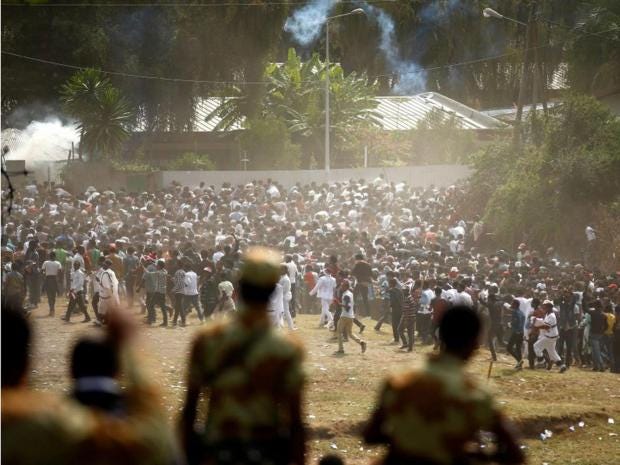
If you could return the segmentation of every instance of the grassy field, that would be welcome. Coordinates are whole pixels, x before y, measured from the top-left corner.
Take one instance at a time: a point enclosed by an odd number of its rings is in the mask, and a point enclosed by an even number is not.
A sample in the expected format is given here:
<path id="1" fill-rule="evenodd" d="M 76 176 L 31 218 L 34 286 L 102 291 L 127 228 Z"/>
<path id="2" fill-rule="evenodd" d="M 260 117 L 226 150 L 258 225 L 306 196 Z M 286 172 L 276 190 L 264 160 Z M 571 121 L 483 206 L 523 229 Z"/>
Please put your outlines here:
<path id="1" fill-rule="evenodd" d="M 494 392 L 498 401 L 519 426 L 528 457 L 528 464 L 576 464 L 585 465 L 620 464 L 620 376 L 616 374 L 598 373 L 572 368 L 565 373 L 526 370 L 514 372 L 512 358 L 502 354 L 487 381 L 490 354 L 483 348 L 467 368 Z M 328 330 L 317 328 L 318 316 L 301 315 L 297 322 L 300 330 L 295 333 L 303 342 L 307 352 L 306 369 L 308 378 L 305 411 L 309 432 L 309 463 L 316 463 L 318 457 L 326 453 L 340 453 L 348 463 L 362 464 L 369 463 L 381 453 L 380 449 L 367 447 L 361 443 L 359 433 L 372 408 L 380 381 L 390 373 L 413 368 L 420 365 L 429 349 L 417 347 L 413 353 L 402 353 L 389 343 L 391 338 L 386 325 L 383 333 L 374 333 L 371 323 L 363 335 L 369 344 L 367 353 L 362 356 L 356 343 L 348 342 L 345 356 L 334 356 L 337 346 Z M 200 328 L 192 315 L 189 327 L 175 329 L 143 328 L 140 349 L 149 359 L 151 373 L 159 380 L 163 390 L 163 403 L 173 421 L 178 414 L 183 396 L 186 361 L 192 334 Z M 89 325 L 78 323 L 82 317 L 74 317 L 75 323 L 65 324 L 58 318 L 48 318 L 42 308 L 34 312 L 36 337 L 35 357 L 31 378 L 33 388 L 59 392 L 68 391 L 67 355 L 73 341 L 80 335 L 96 329 Z M 543 442 L 539 434 L 547 429 L 555 434 Z M 582 420 L 586 426 L 578 426 Z"/>

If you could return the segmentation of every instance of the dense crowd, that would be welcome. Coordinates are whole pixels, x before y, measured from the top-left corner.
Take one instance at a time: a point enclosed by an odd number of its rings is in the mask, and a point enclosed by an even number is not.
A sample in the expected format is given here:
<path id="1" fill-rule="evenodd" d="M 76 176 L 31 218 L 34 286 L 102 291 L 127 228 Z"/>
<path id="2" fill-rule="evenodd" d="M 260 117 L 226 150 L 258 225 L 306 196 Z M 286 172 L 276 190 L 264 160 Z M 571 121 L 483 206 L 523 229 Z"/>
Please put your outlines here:
<path id="1" fill-rule="evenodd" d="M 389 323 L 392 343 L 411 353 L 417 345 L 435 344 L 423 369 L 386 379 L 362 436 L 368 444 L 387 444 L 383 464 L 463 464 L 484 461 L 521 464 L 525 459 L 510 425 L 489 396 L 462 369 L 484 335 L 493 360 L 502 346 L 515 360 L 515 369 L 559 367 L 561 372 L 576 365 L 618 372 L 620 338 L 618 276 L 561 260 L 551 248 L 541 253 L 521 243 L 515 252 L 485 252 L 485 227 L 481 220 L 460 218 L 455 207 L 462 193 L 457 187 L 417 189 L 379 179 L 285 188 L 270 181 L 234 186 L 188 188 L 176 185 L 154 193 L 100 192 L 91 187 L 84 194 L 71 194 L 60 187 L 29 185 L 15 197 L 11 216 L 2 218 L 2 405 L 3 461 L 10 463 L 76 463 L 303 464 L 305 460 L 305 428 L 301 415 L 304 380 L 302 348 L 286 335 L 295 328 L 298 312 L 316 313 L 319 326 L 336 332 L 339 357 L 349 339 L 359 344 L 362 353 L 373 348 L 352 330 L 355 324 L 361 335 L 371 321 L 376 332 Z M 133 315 L 121 307 L 139 306 L 147 325 L 182 326 L 216 320 L 196 333 L 189 352 L 186 391 L 176 441 L 166 422 L 156 384 L 135 359 Z M 57 296 L 69 296 L 62 318 L 68 323 L 76 312 L 103 329 L 95 336 L 80 337 L 71 354 L 72 398 L 62 399 L 30 390 L 27 383 L 31 332 L 27 317 L 46 294 L 50 317 L 55 316 Z M 479 431 L 493 432 L 496 447 L 484 450 Z M 206 418 L 201 418 L 201 397 L 209 398 Z M 596 231 L 587 229 L 585 241 L 596 241 Z M 322 463 L 341 463 L 339 457 L 324 457 Z M 33 440 L 39 447 L 24 447 Z"/>
<path id="2" fill-rule="evenodd" d="M 254 243 L 274 247 L 285 254 L 281 276 L 270 302 L 272 324 L 295 330 L 295 313 L 321 311 L 319 323 L 339 332 L 341 342 L 351 337 L 366 351 L 366 343 L 352 333 L 352 323 L 365 330 L 364 317 L 375 316 L 375 330 L 391 320 L 393 342 L 411 352 L 415 338 L 424 345 L 436 341 L 435 330 L 443 312 L 452 305 L 465 304 L 476 308 L 487 323 L 488 345 L 495 360 L 497 347 L 506 347 L 520 369 L 525 358 L 530 368 L 558 364 L 562 370 L 577 364 L 599 370 L 618 370 L 619 272 L 606 272 L 558 257 L 553 248 L 538 252 L 522 242 L 514 252 L 509 249 L 487 252 L 485 224 L 478 218 L 462 218 L 455 207 L 463 194 L 459 187 L 416 189 L 404 183 L 390 183 L 381 177 L 374 180 L 300 185 L 287 189 L 270 180 L 237 185 L 183 187 L 177 184 L 155 192 L 98 191 L 92 187 L 80 194 L 72 194 L 57 186 L 29 185 L 14 198 L 12 215 L 2 220 L 3 298 L 25 301 L 25 308 L 36 307 L 46 293 L 51 315 L 55 313 L 56 296 L 67 292 L 69 303 L 63 317 L 68 322 L 73 314 L 81 313 L 86 321 L 104 322 L 107 308 L 121 301 L 142 306 L 147 324 L 186 325 L 192 309 L 200 322 L 236 311 L 236 280 L 242 252 Z M 594 247 L 596 232 L 588 226 L 584 238 L 584 250 Z M 337 330 L 342 315 L 342 331 Z"/>

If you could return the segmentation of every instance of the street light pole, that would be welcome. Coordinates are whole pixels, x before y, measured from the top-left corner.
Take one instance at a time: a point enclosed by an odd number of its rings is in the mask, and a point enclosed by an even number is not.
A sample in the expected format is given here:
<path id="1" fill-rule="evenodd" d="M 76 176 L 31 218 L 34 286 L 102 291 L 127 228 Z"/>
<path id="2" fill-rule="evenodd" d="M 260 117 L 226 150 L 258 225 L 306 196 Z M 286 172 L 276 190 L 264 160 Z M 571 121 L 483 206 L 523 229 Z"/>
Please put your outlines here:
<path id="1" fill-rule="evenodd" d="M 358 8 L 346 13 L 326 18 L 325 23 L 326 44 L 325 63 L 326 65 L 325 70 L 326 74 L 325 79 L 325 161 L 325 171 L 328 176 L 330 172 L 330 129 L 331 131 L 330 122 L 330 63 L 329 28 L 329 24 L 331 20 L 348 16 L 357 15 L 365 15 L 365 11 L 361 8 Z"/>
<path id="2" fill-rule="evenodd" d="M 330 100 L 330 67 L 329 44 L 329 24 L 330 18 L 328 18 L 326 22 L 326 55 L 325 53 L 326 61 L 325 92 L 325 171 L 328 176 L 330 172 Z"/>
<path id="3" fill-rule="evenodd" d="M 530 64 L 530 59 L 532 32 L 535 26 L 534 15 L 535 7 L 533 4 L 530 9 L 529 15 L 527 23 L 505 16 L 490 8 L 484 8 L 483 15 L 486 18 L 492 18 L 509 21 L 525 27 L 526 29 L 525 35 L 526 39 L 525 41 L 524 58 L 522 66 L 522 73 L 519 90 L 514 128 L 514 142 L 515 146 L 519 146 L 521 141 L 521 127 L 524 103 Z M 532 105 L 535 113 L 537 94 L 535 90 Z M 534 87 L 538 86 L 538 74 L 534 79 Z M 538 59 L 535 66 L 539 66 Z M 535 49 L 539 45 L 536 43 Z"/>

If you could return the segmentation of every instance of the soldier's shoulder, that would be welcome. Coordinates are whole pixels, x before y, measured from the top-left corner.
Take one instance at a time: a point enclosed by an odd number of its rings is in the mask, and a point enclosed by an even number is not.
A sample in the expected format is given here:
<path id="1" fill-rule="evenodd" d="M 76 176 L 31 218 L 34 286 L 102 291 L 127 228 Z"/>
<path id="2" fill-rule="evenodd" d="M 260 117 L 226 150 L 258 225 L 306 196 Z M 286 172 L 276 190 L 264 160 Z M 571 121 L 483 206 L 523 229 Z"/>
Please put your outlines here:
<path id="1" fill-rule="evenodd" d="M 209 341 L 218 340 L 224 337 L 231 332 L 235 332 L 233 326 L 231 322 L 216 322 L 208 324 L 203 328 L 196 332 L 194 337 L 195 341 Z"/>
<path id="2" fill-rule="evenodd" d="M 403 372 L 397 373 L 391 375 L 387 378 L 385 383 L 388 389 L 396 391 L 405 390 L 412 387 L 418 382 L 425 376 L 423 372 L 416 370 L 408 370 Z"/>
<path id="3" fill-rule="evenodd" d="M 268 340 L 269 346 L 276 354 L 294 357 L 302 358 L 304 353 L 303 344 L 298 336 L 291 334 L 284 334 L 274 331 L 270 331 Z"/>
<path id="4" fill-rule="evenodd" d="M 13 424 L 28 424 L 29 429 L 43 430 L 48 429 L 52 430 L 57 429 L 58 434 L 69 433 L 81 434 L 86 432 L 93 424 L 93 417 L 89 411 L 72 400 L 49 393 L 44 393 L 27 390 L 2 390 L 2 419 L 3 427 Z"/>

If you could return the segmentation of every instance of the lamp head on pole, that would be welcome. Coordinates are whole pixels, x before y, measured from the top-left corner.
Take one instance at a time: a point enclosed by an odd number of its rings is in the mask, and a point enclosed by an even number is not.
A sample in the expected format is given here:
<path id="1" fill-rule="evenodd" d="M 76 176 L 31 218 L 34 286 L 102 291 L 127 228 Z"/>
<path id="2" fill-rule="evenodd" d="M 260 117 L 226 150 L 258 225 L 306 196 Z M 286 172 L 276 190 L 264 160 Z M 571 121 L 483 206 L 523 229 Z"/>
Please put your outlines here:
<path id="1" fill-rule="evenodd" d="M 490 8 L 484 8 L 483 11 L 483 16 L 486 18 L 491 18 L 502 19 L 505 17 L 496 11 Z"/>
<path id="2" fill-rule="evenodd" d="M 361 8 L 357 8 L 353 10 L 346 13 L 340 14 L 333 16 L 328 17 L 325 19 L 327 22 L 335 19 L 356 15 L 366 15 L 366 12 Z"/>

